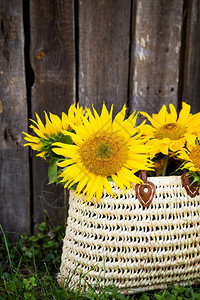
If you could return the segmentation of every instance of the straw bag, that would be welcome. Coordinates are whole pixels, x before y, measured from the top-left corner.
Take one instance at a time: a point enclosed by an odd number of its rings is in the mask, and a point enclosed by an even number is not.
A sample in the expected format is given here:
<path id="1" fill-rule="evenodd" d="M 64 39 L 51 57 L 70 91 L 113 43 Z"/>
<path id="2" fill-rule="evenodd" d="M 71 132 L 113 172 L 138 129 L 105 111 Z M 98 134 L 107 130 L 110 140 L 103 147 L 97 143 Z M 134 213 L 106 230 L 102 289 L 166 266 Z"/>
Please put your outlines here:
<path id="1" fill-rule="evenodd" d="M 105 192 L 99 202 L 92 201 L 84 203 L 80 196 L 73 196 L 72 190 L 70 194 L 68 223 L 64 240 L 62 259 L 59 278 L 59 282 L 68 281 L 75 286 L 81 283 L 83 287 L 86 282 L 92 285 L 98 285 L 105 286 L 113 284 L 127 292 L 140 291 L 167 287 L 170 283 L 177 283 L 185 285 L 196 282 L 200 277 L 200 193 L 193 194 L 193 189 L 190 197 L 184 187 L 180 176 L 172 176 L 168 177 L 149 177 L 147 183 L 154 185 L 155 189 L 149 197 L 149 203 L 143 206 L 139 200 L 140 196 L 136 196 L 135 189 L 127 190 L 126 194 L 112 183 L 114 198 Z M 141 192 L 147 193 L 146 186 Z"/>

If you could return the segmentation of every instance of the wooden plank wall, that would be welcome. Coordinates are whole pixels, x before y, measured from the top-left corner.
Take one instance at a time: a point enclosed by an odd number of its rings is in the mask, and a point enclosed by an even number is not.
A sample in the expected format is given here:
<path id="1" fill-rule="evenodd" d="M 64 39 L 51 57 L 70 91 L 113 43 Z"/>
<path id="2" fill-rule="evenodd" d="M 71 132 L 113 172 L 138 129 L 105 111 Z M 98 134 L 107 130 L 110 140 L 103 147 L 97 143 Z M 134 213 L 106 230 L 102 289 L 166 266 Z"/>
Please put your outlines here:
<path id="1" fill-rule="evenodd" d="M 183 36 L 182 43 L 183 47 L 182 56 L 182 60 L 181 62 L 183 69 L 182 68 L 181 80 L 180 99 L 186 100 L 192 107 L 192 112 L 194 113 L 200 111 L 200 83 L 199 85 L 200 77 L 200 2 L 197 0 L 191 1 L 186 1 L 184 6 L 183 17 Z"/>
<path id="2" fill-rule="evenodd" d="M 49 1 L 42 0 L 40 1 L 30 0 L 30 55 L 31 65 L 33 69 L 35 79 L 31 93 L 31 106 L 32 116 L 36 111 L 44 121 L 44 111 L 58 114 L 60 118 L 62 111 L 66 111 L 76 98 L 75 89 L 75 32 L 74 1 L 59 0 Z M 50 219 L 54 221 L 64 221 L 66 214 L 66 197 L 61 186 L 52 185 L 48 185 L 47 170 L 48 165 L 33 155 L 32 163 L 33 195 L 32 215 L 35 230 L 43 218 L 43 210 L 46 210 Z"/>
<path id="3" fill-rule="evenodd" d="M 22 147 L 23 141 L 22 131 L 27 131 L 28 116 L 33 118 L 36 111 L 44 121 L 44 111 L 55 113 L 61 116 L 61 112 L 67 110 L 71 103 L 77 102 L 90 107 L 94 104 L 99 112 L 103 101 L 110 107 L 114 102 L 114 113 L 118 112 L 125 102 L 128 107 L 127 114 L 135 110 L 144 110 L 150 113 L 157 112 L 163 104 L 173 103 L 179 109 L 182 100 L 191 103 L 193 112 L 200 111 L 200 87 L 199 83 L 200 71 L 200 2 L 196 0 L 96 0 L 1 0 L 0 5 L 0 74 L 1 78 L 0 83 L 0 222 L 6 231 L 25 232 L 36 231 L 38 225 L 43 219 L 44 209 L 54 224 L 66 221 L 67 205 L 67 197 L 62 188 L 54 185 L 47 186 L 47 164 L 27 149 Z"/>
<path id="4" fill-rule="evenodd" d="M 4 229 L 13 232 L 30 232 L 30 200 L 29 177 L 28 149 L 23 148 L 23 138 L 21 132 L 28 130 L 27 123 L 28 121 L 25 78 L 24 57 L 24 44 L 23 21 L 23 9 L 21 0 L 12 0 L 8 1 L 1 1 L 0 10 L 0 222 Z"/>
<path id="5" fill-rule="evenodd" d="M 149 113 L 154 113 L 158 111 L 164 103 L 168 105 L 171 101 L 176 107 L 178 106 L 179 70 L 179 62 L 181 43 L 181 37 L 183 2 L 182 0 L 172 0 L 146 1 L 140 0 L 134 3 L 132 10 L 133 17 L 131 47 L 131 69 L 129 91 L 129 108 L 132 109 L 147 111 Z"/>
<path id="6" fill-rule="evenodd" d="M 109 108 L 114 102 L 114 112 L 117 113 L 127 101 L 128 89 L 129 65 L 130 29 L 131 7 L 131 0 L 91 0 L 83 1 L 79 0 L 79 5 L 79 61 L 79 83 L 78 90 L 80 103 L 89 107 L 93 104 L 99 113 L 104 100 Z"/>

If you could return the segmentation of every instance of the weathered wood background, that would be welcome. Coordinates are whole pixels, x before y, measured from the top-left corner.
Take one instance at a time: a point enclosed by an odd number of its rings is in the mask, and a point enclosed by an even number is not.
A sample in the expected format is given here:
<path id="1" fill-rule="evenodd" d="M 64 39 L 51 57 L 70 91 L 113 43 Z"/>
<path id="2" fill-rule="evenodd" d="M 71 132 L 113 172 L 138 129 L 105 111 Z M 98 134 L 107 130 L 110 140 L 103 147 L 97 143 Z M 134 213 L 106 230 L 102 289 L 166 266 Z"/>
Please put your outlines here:
<path id="1" fill-rule="evenodd" d="M 150 113 L 157 112 L 163 104 L 174 103 L 179 110 L 182 100 L 192 105 L 192 113 L 200 111 L 200 1 L 196 0 L 52 0 L 0 0 L 0 190 L 0 222 L 5 230 L 30 233 L 37 229 L 38 224 L 42 221 L 44 212 L 53 223 L 66 221 L 67 207 L 67 194 L 58 186 L 47 186 L 47 165 L 27 148 L 23 148 L 23 138 L 22 131 L 28 131 L 28 120 L 36 111 L 43 118 L 43 110 L 61 115 L 61 111 L 67 111 L 71 103 L 77 102 L 90 107 L 93 103 L 99 112 L 103 101 L 110 107 L 114 102 L 114 112 L 119 111 L 125 102 L 129 113 L 135 110 L 144 110 Z"/>

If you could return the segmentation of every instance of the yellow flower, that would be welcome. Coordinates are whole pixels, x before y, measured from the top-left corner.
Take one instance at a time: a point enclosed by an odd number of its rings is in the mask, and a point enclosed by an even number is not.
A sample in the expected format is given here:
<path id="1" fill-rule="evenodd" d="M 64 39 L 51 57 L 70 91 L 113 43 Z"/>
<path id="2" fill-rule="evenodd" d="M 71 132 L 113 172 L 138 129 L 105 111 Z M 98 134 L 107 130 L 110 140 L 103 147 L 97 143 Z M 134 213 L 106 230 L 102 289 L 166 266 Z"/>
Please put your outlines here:
<path id="1" fill-rule="evenodd" d="M 62 120 L 56 115 L 49 112 L 49 118 L 45 111 L 45 118 L 46 124 L 44 125 L 36 112 L 36 117 L 37 121 L 31 120 L 36 126 L 30 124 L 30 128 L 34 131 L 37 136 L 33 136 L 27 133 L 23 132 L 26 136 L 24 139 L 29 142 L 23 146 L 30 146 L 34 150 L 40 152 L 35 156 L 39 156 L 45 159 L 48 154 L 50 145 L 58 140 L 61 140 L 63 135 L 62 130 L 71 130 L 71 123 L 76 125 L 81 124 L 82 117 L 84 113 L 83 107 L 79 107 L 79 104 L 76 105 L 74 104 L 69 107 L 68 114 L 62 113 Z"/>
<path id="2" fill-rule="evenodd" d="M 149 145 L 152 149 L 151 153 L 152 157 L 156 154 L 160 152 L 164 154 L 164 155 L 168 155 L 169 150 L 175 152 L 183 148 L 186 143 L 194 143 L 197 136 L 196 137 L 195 131 L 200 121 L 200 113 L 193 115 L 190 112 L 190 106 L 184 102 L 182 104 L 182 108 L 178 116 L 175 108 L 173 104 L 169 104 L 170 113 L 167 112 L 166 104 L 165 106 L 164 104 L 158 114 L 152 114 L 151 118 L 145 111 L 140 113 L 147 118 L 151 122 L 152 126 L 151 125 L 145 124 L 143 128 L 143 136 L 144 140 L 147 140 L 147 145 Z"/>
<path id="3" fill-rule="evenodd" d="M 75 133 L 69 133 L 75 145 L 69 145 L 62 143 L 55 143 L 54 145 L 59 147 L 51 149 L 57 154 L 64 156 L 66 159 L 57 165 L 63 168 L 61 175 L 62 179 L 61 182 L 65 183 L 65 187 L 70 188 L 72 185 L 77 184 L 75 192 L 79 194 L 86 195 L 86 200 L 90 200 L 94 195 L 98 200 L 101 198 L 104 187 L 108 193 L 113 196 L 111 185 L 107 177 L 111 177 L 116 185 L 125 191 L 125 187 L 130 188 L 132 183 L 140 183 L 143 181 L 134 174 L 139 170 L 150 170 L 151 164 L 146 153 L 148 149 L 141 140 L 138 139 L 137 128 L 135 125 L 137 116 L 134 112 L 129 118 L 125 119 L 125 113 L 126 109 L 125 105 L 112 121 L 112 116 L 113 106 L 109 112 L 103 103 L 101 115 L 98 115 L 97 111 L 93 108 L 93 114 L 88 108 L 87 113 L 88 119 L 84 117 L 83 124 L 78 126 L 71 125 Z"/>
<path id="4" fill-rule="evenodd" d="M 200 172 L 200 145 L 198 145 L 194 143 L 195 144 L 188 144 L 187 149 L 181 149 L 178 153 L 178 158 L 184 161 L 183 166 L 183 168 L 187 169 L 192 172 Z"/>
<path id="5" fill-rule="evenodd" d="M 85 111 L 82 106 L 80 107 L 78 102 L 77 106 L 77 108 L 75 104 L 74 104 L 69 107 L 68 114 L 62 113 L 62 125 L 63 129 L 71 129 L 70 123 L 71 124 L 78 125 L 82 124 L 82 117 L 85 113 Z"/>

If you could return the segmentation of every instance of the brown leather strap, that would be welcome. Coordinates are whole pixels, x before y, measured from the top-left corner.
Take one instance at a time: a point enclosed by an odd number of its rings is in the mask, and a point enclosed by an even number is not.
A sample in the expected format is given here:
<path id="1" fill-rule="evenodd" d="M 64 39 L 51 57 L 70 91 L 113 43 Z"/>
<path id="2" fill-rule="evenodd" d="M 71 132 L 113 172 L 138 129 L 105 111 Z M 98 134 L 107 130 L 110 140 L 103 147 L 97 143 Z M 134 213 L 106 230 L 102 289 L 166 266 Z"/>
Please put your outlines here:
<path id="1" fill-rule="evenodd" d="M 193 198 L 196 196 L 199 190 L 199 186 L 198 186 L 197 182 L 191 183 L 192 181 L 189 174 L 190 173 L 184 172 L 181 176 L 182 183 L 188 195 Z"/>
<path id="2" fill-rule="evenodd" d="M 136 184 L 135 189 L 136 195 L 138 199 L 143 207 L 148 207 L 151 203 L 154 197 L 156 189 L 154 184 L 151 182 L 147 181 L 147 176 L 146 171 L 140 171 L 140 178 L 145 182 L 142 184 Z"/>
<path id="3" fill-rule="evenodd" d="M 143 181 L 144 183 L 147 182 L 147 175 L 146 171 L 143 170 L 139 172 L 139 176 Z"/>

